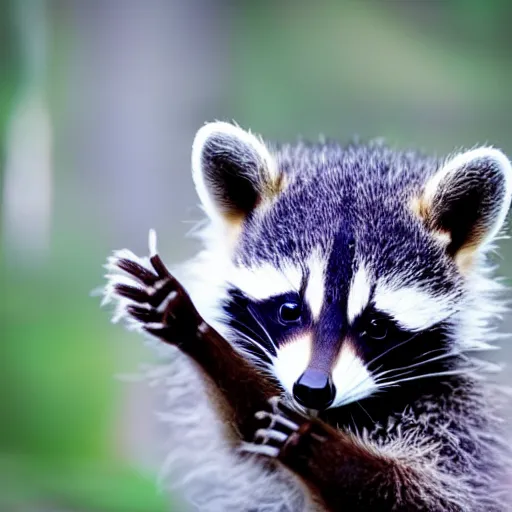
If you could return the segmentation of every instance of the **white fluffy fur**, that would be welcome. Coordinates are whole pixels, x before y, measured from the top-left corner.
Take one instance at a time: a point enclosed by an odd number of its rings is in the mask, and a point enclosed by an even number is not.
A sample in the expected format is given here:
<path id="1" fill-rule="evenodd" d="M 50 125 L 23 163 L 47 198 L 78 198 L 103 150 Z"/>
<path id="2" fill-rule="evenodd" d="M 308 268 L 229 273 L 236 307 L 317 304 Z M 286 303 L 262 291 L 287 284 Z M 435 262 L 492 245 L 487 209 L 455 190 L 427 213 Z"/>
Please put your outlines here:
<path id="1" fill-rule="evenodd" d="M 457 349 L 463 352 L 468 352 L 495 349 L 494 343 L 505 335 L 497 333 L 497 326 L 503 315 L 509 311 L 508 303 L 504 301 L 504 294 L 507 288 L 502 282 L 493 276 L 495 268 L 487 262 L 487 255 L 482 251 L 475 256 L 475 262 L 471 273 L 466 276 L 466 291 L 463 305 L 454 316 L 453 322 L 454 337 Z M 492 250 L 493 246 L 487 243 L 486 250 Z"/>
<path id="2" fill-rule="evenodd" d="M 128 329 L 139 329 L 139 323 L 132 321 L 126 317 L 126 307 L 132 303 L 129 300 L 119 296 L 115 292 L 115 287 L 118 283 L 136 287 L 137 283 L 130 276 L 119 269 L 116 264 L 120 259 L 127 259 L 135 262 L 148 269 L 151 268 L 148 257 L 137 257 L 133 252 L 127 249 L 122 250 L 114 251 L 113 255 L 107 259 L 107 263 L 103 267 L 108 271 L 104 276 L 108 282 L 103 290 L 103 297 L 101 305 L 114 304 L 114 311 L 112 317 L 112 323 L 117 323 L 122 319 L 126 319 Z"/>

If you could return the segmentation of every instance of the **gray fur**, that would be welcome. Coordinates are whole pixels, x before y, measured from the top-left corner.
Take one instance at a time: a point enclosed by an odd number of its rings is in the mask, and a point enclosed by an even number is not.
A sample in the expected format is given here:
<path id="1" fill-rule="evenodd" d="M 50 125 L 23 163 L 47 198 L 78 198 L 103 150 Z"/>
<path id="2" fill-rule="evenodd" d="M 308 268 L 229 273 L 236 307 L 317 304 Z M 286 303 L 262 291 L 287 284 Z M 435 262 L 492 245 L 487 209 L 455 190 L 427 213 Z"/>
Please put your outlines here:
<path id="1" fill-rule="evenodd" d="M 229 287 L 230 265 L 252 266 L 267 261 L 279 267 L 284 258 L 298 262 L 304 261 L 317 247 L 329 254 L 341 225 L 349 225 L 355 236 L 354 261 L 346 263 L 351 266 L 364 262 L 375 279 L 394 278 L 405 284 L 419 285 L 435 296 L 449 296 L 457 311 L 449 320 L 451 342 L 458 353 L 487 347 L 494 338 L 494 317 L 502 312 L 501 288 L 491 277 L 483 249 L 470 275 L 464 276 L 421 221 L 411 213 L 410 202 L 444 163 L 440 160 L 411 152 L 397 152 L 379 144 L 355 145 L 344 148 L 335 143 L 310 145 L 300 144 L 273 148 L 277 169 L 286 176 L 284 191 L 262 212 L 256 212 L 247 219 L 233 252 L 229 250 L 213 222 L 200 231 L 206 248 L 197 257 L 175 273 L 187 288 L 203 317 L 229 338 L 233 335 L 226 325 L 222 305 Z M 470 361 L 460 385 L 442 397 L 426 392 L 402 411 L 392 413 L 386 421 L 361 428 L 353 426 L 354 433 L 366 446 L 403 461 L 425 476 L 425 487 L 418 489 L 418 500 L 441 499 L 449 509 L 477 512 L 506 510 L 509 503 L 510 459 L 497 402 L 502 395 Z M 180 487 L 193 510 L 271 512 L 319 510 L 297 478 L 284 468 L 272 474 L 258 463 L 258 459 L 242 455 L 225 435 L 222 423 L 205 392 L 204 383 L 198 371 L 174 349 L 164 349 L 164 364 L 148 373 L 152 383 L 166 390 L 166 413 L 163 418 L 169 429 L 170 451 L 163 482 L 168 487 Z"/>

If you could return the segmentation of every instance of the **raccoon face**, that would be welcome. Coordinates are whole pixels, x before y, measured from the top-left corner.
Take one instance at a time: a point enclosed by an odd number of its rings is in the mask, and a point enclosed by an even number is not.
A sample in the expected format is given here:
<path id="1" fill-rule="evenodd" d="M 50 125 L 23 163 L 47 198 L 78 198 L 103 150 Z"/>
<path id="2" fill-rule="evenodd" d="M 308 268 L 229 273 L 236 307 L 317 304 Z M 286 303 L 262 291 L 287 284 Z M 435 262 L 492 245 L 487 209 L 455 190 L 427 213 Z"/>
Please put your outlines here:
<path id="1" fill-rule="evenodd" d="M 481 148 L 463 153 L 444 163 L 409 153 L 397 153 L 380 146 L 340 147 L 336 145 L 287 147 L 271 152 L 262 140 L 236 126 L 218 122 L 200 128 L 193 145 L 193 175 L 198 194 L 222 244 L 229 248 L 230 262 L 226 280 L 227 299 L 222 304 L 231 342 L 271 375 L 298 404 L 307 409 L 324 410 L 366 398 L 379 390 L 402 386 L 417 379 L 456 372 L 462 312 L 468 308 L 471 276 L 478 271 L 478 260 L 503 225 L 512 198 L 512 169 L 507 158 L 497 149 Z"/>

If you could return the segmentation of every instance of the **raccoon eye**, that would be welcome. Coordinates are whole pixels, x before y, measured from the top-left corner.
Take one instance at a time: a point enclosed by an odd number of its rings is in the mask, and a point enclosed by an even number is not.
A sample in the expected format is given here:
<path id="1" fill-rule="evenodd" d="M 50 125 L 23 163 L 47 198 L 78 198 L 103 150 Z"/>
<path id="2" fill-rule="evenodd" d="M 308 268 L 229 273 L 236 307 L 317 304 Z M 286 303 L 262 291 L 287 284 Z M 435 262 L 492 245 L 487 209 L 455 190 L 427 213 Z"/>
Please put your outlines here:
<path id="1" fill-rule="evenodd" d="M 381 340 L 385 339 L 388 333 L 388 326 L 386 320 L 381 318 L 371 318 L 365 327 L 365 330 L 360 334 L 363 336 L 367 336 L 375 340 Z"/>
<path id="2" fill-rule="evenodd" d="M 278 315 L 280 323 L 287 324 L 294 323 L 298 322 L 301 318 L 302 313 L 300 304 L 296 302 L 289 301 L 282 304 L 279 309 Z"/>

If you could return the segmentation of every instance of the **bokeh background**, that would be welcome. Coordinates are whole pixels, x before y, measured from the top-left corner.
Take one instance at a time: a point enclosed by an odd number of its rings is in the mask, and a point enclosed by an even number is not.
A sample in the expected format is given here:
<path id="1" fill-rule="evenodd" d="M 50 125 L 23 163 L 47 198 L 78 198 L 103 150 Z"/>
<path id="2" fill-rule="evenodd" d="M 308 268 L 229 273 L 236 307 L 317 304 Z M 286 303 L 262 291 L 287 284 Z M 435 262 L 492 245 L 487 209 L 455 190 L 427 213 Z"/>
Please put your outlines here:
<path id="1" fill-rule="evenodd" d="M 109 315 L 89 293 L 102 283 L 104 259 L 112 249 L 127 246 L 143 254 L 149 227 L 157 228 L 161 249 L 170 264 L 192 256 L 196 243 L 185 235 L 200 216 L 190 174 L 190 147 L 195 132 L 207 119 L 235 120 L 270 139 L 317 138 L 320 133 L 346 141 L 355 135 L 365 139 L 383 136 L 391 144 L 444 154 L 456 148 L 491 142 L 512 155 L 512 33 L 510 26 L 512 3 L 486 0 L 403 1 L 147 0 L 12 0 L 0 0 L 0 511 L 156 512 L 181 509 L 178 501 L 158 492 L 155 482 L 163 456 L 156 392 L 136 379 L 118 379 L 115 375 L 136 374 L 139 363 L 152 360 L 137 336 L 109 323 Z M 511 243 L 502 242 L 501 274 L 512 277 Z M 512 345 L 504 340 L 502 350 L 493 356 L 498 362 L 512 362 Z M 510 369 L 501 378 L 512 383 Z M 504 329 L 512 326 L 509 316 Z"/>

